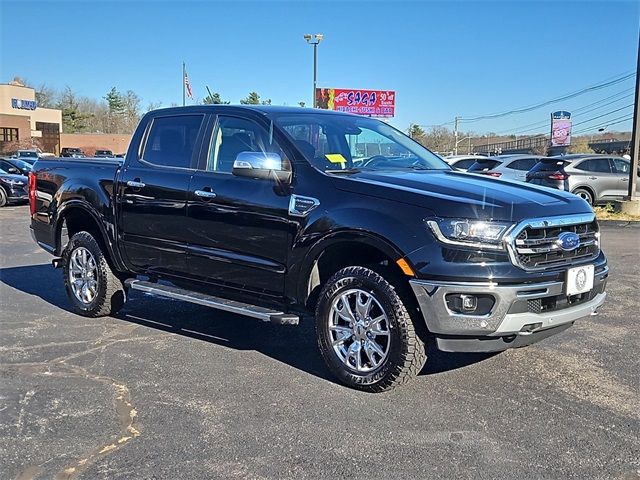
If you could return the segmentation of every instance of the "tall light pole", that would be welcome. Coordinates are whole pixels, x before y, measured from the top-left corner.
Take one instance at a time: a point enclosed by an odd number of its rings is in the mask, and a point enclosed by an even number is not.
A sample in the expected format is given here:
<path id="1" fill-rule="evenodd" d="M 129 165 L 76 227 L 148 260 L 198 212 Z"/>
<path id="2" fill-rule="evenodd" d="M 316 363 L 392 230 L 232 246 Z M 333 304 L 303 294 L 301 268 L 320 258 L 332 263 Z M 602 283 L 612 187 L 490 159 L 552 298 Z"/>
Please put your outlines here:
<path id="1" fill-rule="evenodd" d="M 628 189 L 628 196 L 629 200 L 636 201 L 640 200 L 637 194 L 637 171 L 640 165 L 640 80 L 640 39 L 639 37 L 638 52 L 638 56 L 636 68 L 636 86 L 633 127 L 630 156 L 631 155 L 629 180 Z"/>
<path id="2" fill-rule="evenodd" d="M 314 58 L 313 61 L 313 97 L 312 95 L 313 102 L 312 102 L 314 109 L 316 106 L 316 95 L 317 73 L 317 50 L 318 44 L 323 40 L 323 34 L 317 33 L 319 34 L 305 34 L 304 37 L 308 44 L 313 45 Z"/>

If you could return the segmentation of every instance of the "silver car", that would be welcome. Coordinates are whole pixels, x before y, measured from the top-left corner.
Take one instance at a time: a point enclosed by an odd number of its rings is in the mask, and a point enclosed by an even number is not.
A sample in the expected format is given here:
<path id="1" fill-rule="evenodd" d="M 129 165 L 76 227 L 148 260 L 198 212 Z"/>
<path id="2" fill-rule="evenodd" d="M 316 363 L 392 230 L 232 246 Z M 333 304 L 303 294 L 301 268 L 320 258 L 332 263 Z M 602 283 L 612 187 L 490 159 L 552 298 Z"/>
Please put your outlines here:
<path id="1" fill-rule="evenodd" d="M 526 174 L 543 157 L 538 155 L 516 154 L 504 155 L 491 157 L 487 160 L 478 162 L 467 170 L 470 172 L 480 173 L 499 178 L 509 180 L 526 182 Z"/>
<path id="2" fill-rule="evenodd" d="M 609 200 L 615 200 L 627 197 L 630 167 L 630 161 L 624 158 L 608 155 L 594 154 L 592 155 L 568 155 L 557 157 L 570 162 L 564 169 L 569 176 L 569 190 L 593 205 L 605 202 Z"/>
<path id="3" fill-rule="evenodd" d="M 445 161 L 453 168 L 457 170 L 465 171 L 479 159 L 483 159 L 488 157 L 481 155 L 451 155 L 444 158 Z"/>

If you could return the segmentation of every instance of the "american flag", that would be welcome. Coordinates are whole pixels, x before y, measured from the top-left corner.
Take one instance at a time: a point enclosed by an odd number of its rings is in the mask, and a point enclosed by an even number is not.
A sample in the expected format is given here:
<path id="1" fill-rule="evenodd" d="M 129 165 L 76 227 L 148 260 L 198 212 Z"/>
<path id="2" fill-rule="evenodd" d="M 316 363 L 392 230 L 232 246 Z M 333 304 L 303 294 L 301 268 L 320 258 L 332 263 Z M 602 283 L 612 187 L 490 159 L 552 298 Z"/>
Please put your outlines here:
<path id="1" fill-rule="evenodd" d="M 186 94 L 189 98 L 193 99 L 193 95 L 192 90 L 187 73 L 185 70 L 184 77 L 184 83 L 186 91 Z"/>

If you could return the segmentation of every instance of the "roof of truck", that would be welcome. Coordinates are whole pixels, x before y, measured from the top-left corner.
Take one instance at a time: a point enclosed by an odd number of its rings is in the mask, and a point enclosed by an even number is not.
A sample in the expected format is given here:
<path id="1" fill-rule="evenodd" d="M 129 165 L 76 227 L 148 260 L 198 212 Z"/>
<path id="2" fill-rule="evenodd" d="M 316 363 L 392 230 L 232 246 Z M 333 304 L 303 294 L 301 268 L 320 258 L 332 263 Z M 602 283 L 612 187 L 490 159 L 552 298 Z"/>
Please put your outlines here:
<path id="1" fill-rule="evenodd" d="M 156 111 L 202 111 L 202 109 L 214 108 L 217 110 L 236 110 L 240 109 L 256 111 L 267 115 L 276 114 L 294 114 L 307 113 L 334 115 L 347 115 L 361 117 L 361 115 L 356 115 L 349 113 L 323 109 L 303 107 L 268 105 L 251 105 L 241 104 L 237 105 L 225 104 L 216 104 L 212 105 L 192 105 L 181 107 L 172 107 L 155 110 Z"/>

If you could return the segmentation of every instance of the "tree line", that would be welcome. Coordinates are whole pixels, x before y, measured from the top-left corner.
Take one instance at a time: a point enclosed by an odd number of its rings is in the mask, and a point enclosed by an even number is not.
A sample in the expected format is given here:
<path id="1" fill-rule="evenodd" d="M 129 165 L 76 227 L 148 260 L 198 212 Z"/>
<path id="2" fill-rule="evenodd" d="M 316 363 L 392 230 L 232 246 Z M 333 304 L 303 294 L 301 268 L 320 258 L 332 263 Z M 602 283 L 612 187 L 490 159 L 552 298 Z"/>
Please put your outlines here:
<path id="1" fill-rule="evenodd" d="M 133 132 L 143 114 L 147 112 L 161 107 L 163 102 L 150 102 L 143 109 L 141 97 L 134 90 L 119 91 L 116 87 L 112 87 L 105 95 L 98 99 L 80 95 L 69 86 L 61 90 L 56 89 L 43 84 L 38 87 L 31 86 L 19 77 L 15 77 L 11 83 L 17 85 L 34 87 L 38 107 L 60 109 L 62 113 L 63 133 L 86 133 L 129 134 Z M 271 98 L 263 99 L 257 92 L 251 91 L 245 98 L 240 99 L 239 103 L 249 105 L 272 105 Z M 219 92 L 210 92 L 202 100 L 196 99 L 193 103 L 200 104 L 230 104 L 231 102 L 223 99 Z M 305 101 L 297 104 L 304 107 Z M 176 102 L 168 106 L 179 106 Z"/>

